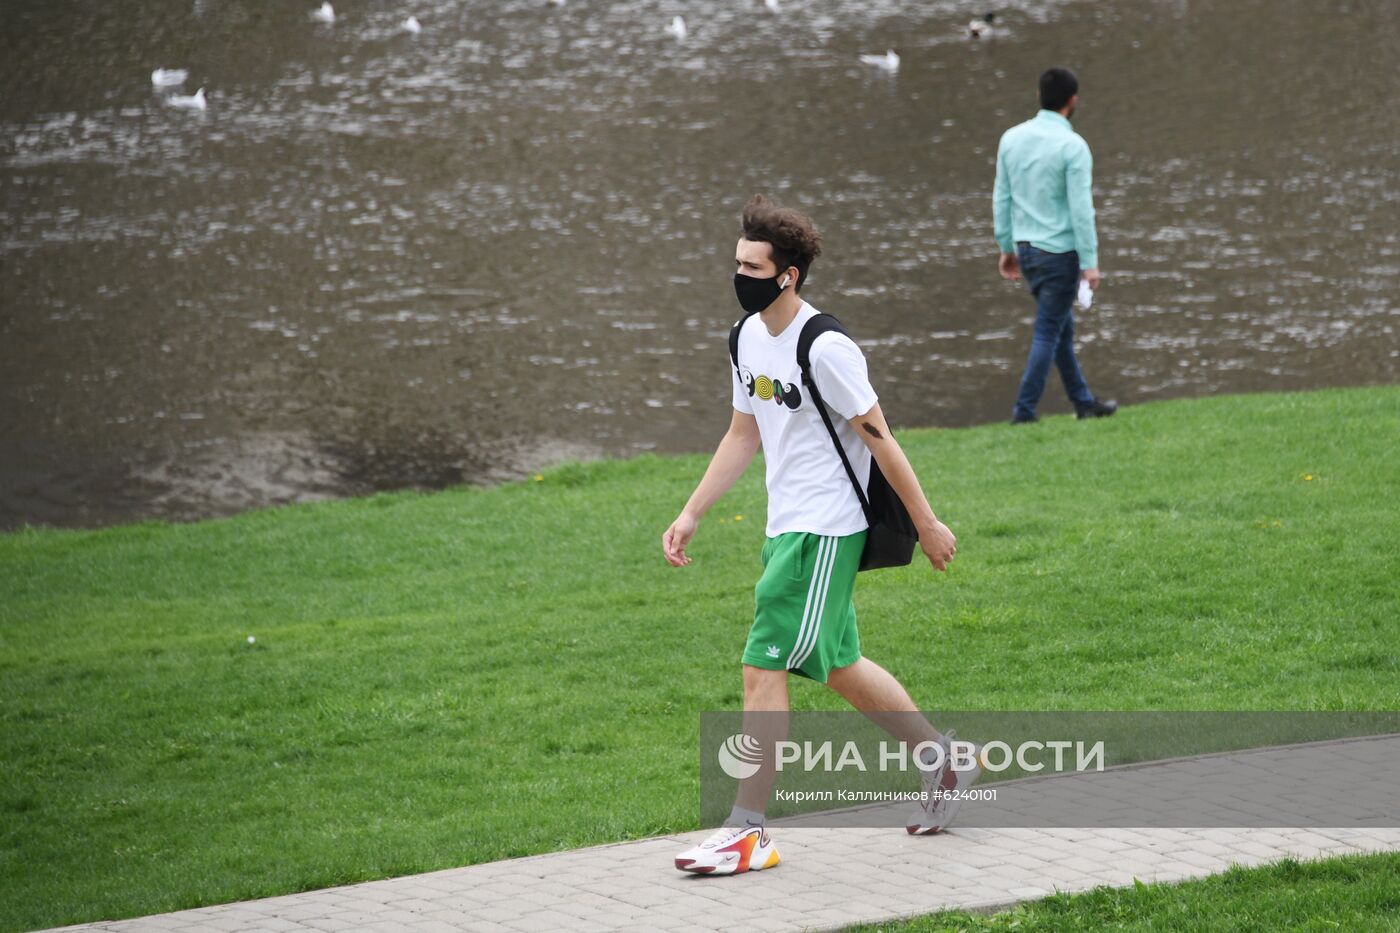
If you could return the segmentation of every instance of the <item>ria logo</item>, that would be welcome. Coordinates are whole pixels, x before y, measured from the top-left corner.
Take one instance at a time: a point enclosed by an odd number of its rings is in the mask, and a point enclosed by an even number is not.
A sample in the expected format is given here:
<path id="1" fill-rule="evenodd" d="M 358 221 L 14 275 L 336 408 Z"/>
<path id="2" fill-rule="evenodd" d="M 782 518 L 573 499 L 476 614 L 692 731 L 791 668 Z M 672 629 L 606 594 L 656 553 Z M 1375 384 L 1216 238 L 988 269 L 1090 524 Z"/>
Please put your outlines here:
<path id="1" fill-rule="evenodd" d="M 762 759 L 761 747 L 757 739 L 743 733 L 738 733 L 730 736 L 721 746 L 717 754 L 718 761 L 723 771 L 732 778 L 740 780 L 750 777 L 759 770 Z"/>

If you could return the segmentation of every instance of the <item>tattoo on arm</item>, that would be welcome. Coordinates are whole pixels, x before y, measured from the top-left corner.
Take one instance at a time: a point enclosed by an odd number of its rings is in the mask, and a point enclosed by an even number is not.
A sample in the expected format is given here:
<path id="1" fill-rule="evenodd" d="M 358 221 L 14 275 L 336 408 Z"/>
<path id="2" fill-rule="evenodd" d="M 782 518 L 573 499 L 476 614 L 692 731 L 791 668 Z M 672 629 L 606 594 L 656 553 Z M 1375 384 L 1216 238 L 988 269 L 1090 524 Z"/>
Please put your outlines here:
<path id="1" fill-rule="evenodd" d="M 862 422 L 862 426 L 867 433 L 878 439 L 883 439 L 883 434 L 874 426 L 868 422 Z"/>

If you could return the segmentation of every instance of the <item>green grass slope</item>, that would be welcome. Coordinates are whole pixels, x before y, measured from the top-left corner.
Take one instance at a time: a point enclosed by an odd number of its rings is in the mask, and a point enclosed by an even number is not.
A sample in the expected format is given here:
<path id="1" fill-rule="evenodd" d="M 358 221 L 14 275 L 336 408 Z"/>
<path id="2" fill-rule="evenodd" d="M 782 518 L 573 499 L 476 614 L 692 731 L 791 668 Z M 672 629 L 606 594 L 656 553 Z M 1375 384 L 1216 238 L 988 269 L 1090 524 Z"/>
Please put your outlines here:
<path id="1" fill-rule="evenodd" d="M 309 504 L 186 525 L 144 524 L 86 532 L 27 530 L 0 537 L 0 928 L 11 929 L 166 911 L 684 829 L 696 824 L 697 712 L 740 705 L 738 660 L 749 621 L 763 535 L 762 464 L 757 464 L 701 525 L 687 569 L 667 566 L 658 540 L 701 475 L 704 455 L 565 466 L 526 484 Z M 863 651 L 899 675 L 925 709 L 1396 709 L 1400 698 L 1400 603 L 1396 543 L 1400 525 L 1400 388 L 1379 388 L 1152 403 L 1092 423 L 1054 417 L 1034 426 L 900 432 L 936 510 L 959 537 L 959 558 L 945 576 L 923 565 L 862 575 L 857 592 Z M 795 686 L 796 708 L 842 708 L 821 686 Z"/>

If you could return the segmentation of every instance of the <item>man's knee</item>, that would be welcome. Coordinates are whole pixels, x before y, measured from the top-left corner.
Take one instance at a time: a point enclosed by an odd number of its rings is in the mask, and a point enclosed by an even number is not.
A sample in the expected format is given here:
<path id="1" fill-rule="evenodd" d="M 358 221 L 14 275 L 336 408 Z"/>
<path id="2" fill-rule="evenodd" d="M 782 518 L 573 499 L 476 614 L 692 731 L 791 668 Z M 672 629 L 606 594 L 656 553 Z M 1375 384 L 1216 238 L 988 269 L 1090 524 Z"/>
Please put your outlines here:
<path id="1" fill-rule="evenodd" d="M 843 684 L 858 681 L 863 677 L 871 662 L 862 656 L 850 664 L 840 668 L 832 668 L 828 674 L 827 684 L 834 689 L 839 689 Z"/>
<path id="2" fill-rule="evenodd" d="M 744 691 L 746 700 L 761 698 L 775 691 L 785 688 L 788 675 L 788 670 L 772 670 L 745 664 L 743 668 Z"/>

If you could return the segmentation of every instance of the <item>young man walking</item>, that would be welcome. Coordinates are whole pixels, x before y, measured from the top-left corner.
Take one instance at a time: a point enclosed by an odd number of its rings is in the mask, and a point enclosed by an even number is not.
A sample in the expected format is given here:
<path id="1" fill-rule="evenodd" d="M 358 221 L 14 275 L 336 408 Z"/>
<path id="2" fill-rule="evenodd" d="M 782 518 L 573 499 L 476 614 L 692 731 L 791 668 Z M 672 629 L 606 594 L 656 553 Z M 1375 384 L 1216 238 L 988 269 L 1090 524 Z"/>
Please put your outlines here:
<path id="1" fill-rule="evenodd" d="M 1003 278 L 1017 281 L 1023 274 L 1037 305 L 1032 344 L 1013 412 L 1013 424 L 1038 421 L 1035 410 L 1043 393 L 1052 359 L 1079 418 L 1110 416 L 1118 409 L 1115 401 L 1098 401 L 1088 388 L 1075 354 L 1073 306 L 1082 279 L 1091 291 L 1099 286 L 1098 249 L 1092 198 L 1092 157 L 1087 144 L 1072 128 L 1070 121 L 1078 103 L 1078 80 L 1068 69 L 1050 68 L 1039 80 L 1039 115 L 1006 131 L 999 142 L 993 198 L 995 237 L 1000 248 L 999 271 Z"/>
<path id="2" fill-rule="evenodd" d="M 806 215 L 756 196 L 746 205 L 736 253 L 735 291 L 747 315 L 739 326 L 731 424 L 689 501 L 661 539 L 665 557 L 672 566 L 684 567 L 692 561 L 686 552 L 701 518 L 743 473 L 761 445 L 765 451 L 768 510 L 763 573 L 755 589 L 755 616 L 742 657 L 746 734 L 758 738 L 770 766 L 774 742 L 785 738 L 789 675 L 795 673 L 828 686 L 912 748 L 923 743 L 925 801 L 907 823 L 909 833 L 934 833 L 949 825 L 958 803 L 930 791 L 971 785 L 981 767 L 952 772 L 949 754 L 929 754 L 937 743 L 947 752 L 949 740 L 929 724 L 900 683 L 879 665 L 861 656 L 852 594 L 868 526 L 862 507 L 823 420 L 801 377 L 796 348 L 803 326 L 819 312 L 799 296 L 813 261 L 820 253 L 821 237 Z M 862 487 L 869 482 L 872 456 L 913 519 L 924 554 L 935 569 L 944 571 L 956 550 L 954 535 L 936 518 L 907 459 L 882 415 L 862 352 L 846 334 L 828 330 L 811 342 L 810 373 L 833 421 L 840 443 Z M 676 868 L 699 873 L 729 874 L 775 866 L 780 857 L 763 823 L 774 774 L 766 767 L 740 783 L 735 805 L 725 825 L 703 843 L 676 856 Z"/>

